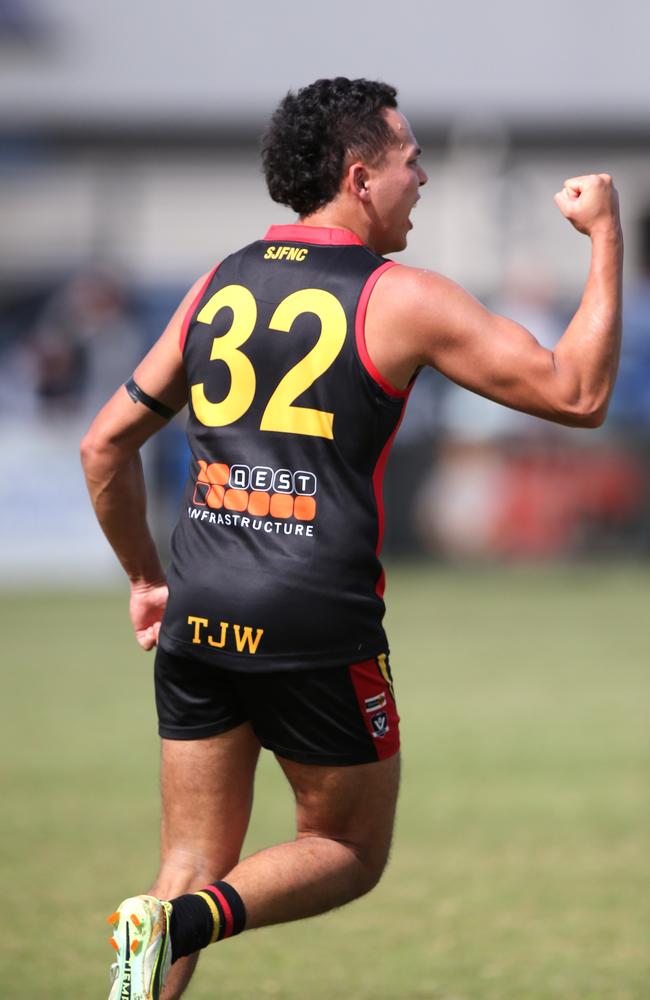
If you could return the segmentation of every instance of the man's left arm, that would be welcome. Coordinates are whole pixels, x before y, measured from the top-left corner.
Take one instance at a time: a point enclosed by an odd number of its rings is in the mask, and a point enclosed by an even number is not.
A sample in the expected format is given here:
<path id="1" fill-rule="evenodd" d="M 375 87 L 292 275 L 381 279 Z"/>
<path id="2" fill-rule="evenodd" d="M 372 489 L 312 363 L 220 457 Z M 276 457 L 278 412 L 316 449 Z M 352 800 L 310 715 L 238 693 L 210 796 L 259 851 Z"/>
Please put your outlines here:
<path id="1" fill-rule="evenodd" d="M 623 251 L 617 193 L 608 174 L 569 179 L 555 200 L 564 215 L 578 231 L 592 239 L 591 264 L 579 308 L 553 351 L 543 348 L 529 331 L 515 321 L 492 313 L 457 284 L 438 274 L 401 266 L 389 268 L 379 281 L 368 308 L 367 326 L 374 338 L 368 349 L 379 370 L 397 386 L 406 386 L 419 365 L 430 364 L 458 384 L 506 406 L 567 425 L 593 427 L 603 423 L 615 381 L 621 338 L 621 282 Z"/>

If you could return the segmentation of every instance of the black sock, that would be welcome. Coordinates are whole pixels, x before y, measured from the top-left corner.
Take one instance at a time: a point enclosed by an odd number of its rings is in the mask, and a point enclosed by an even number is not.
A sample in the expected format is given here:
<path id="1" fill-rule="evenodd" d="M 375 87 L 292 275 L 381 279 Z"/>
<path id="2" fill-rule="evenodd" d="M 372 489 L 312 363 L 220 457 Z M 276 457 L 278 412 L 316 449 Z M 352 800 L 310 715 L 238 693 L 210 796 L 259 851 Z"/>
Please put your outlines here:
<path id="1" fill-rule="evenodd" d="M 172 961 L 191 954 L 213 942 L 241 933 L 245 929 L 246 914 L 244 904 L 236 890 L 226 882 L 216 881 L 199 892 L 182 895 L 171 901 L 173 907 L 170 924 Z"/>

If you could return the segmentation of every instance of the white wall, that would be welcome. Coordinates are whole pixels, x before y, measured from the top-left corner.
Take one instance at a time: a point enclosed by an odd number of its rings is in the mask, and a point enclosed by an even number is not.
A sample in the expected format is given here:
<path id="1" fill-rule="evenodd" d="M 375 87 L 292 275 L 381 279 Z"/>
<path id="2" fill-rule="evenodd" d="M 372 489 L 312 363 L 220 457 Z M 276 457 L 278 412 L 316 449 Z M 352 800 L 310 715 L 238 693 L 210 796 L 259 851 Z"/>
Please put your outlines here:
<path id="1" fill-rule="evenodd" d="M 43 41 L 26 50 L 24 45 L 0 51 L 0 114 L 6 121 L 43 120 L 48 118 L 198 120 L 220 121 L 267 114 L 284 92 L 322 76 L 345 75 L 386 79 L 399 87 L 405 110 L 432 119 L 493 114 L 526 119 L 648 121 L 650 89 L 647 48 L 650 35 L 650 7 L 635 0 L 621 0 L 614 6 L 589 0 L 547 0 L 544 4 L 507 0 L 442 2 L 438 0 L 414 0 L 400 7 L 392 0 L 373 0 L 373 4 L 351 4 L 346 0 L 328 0 L 327 4 L 297 3 L 292 0 L 251 0 L 241 5 L 211 0 L 111 0 L 21 0 L 39 16 L 47 30 Z"/>

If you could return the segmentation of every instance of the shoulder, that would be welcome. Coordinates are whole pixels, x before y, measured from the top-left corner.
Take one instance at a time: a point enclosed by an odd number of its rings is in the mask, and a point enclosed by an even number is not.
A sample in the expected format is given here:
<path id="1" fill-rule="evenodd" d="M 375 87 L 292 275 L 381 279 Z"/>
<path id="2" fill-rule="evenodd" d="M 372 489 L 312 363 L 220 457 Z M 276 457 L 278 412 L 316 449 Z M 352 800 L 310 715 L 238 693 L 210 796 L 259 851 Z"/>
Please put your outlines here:
<path id="1" fill-rule="evenodd" d="M 399 378 L 425 364 L 437 366 L 444 352 L 465 343 L 468 335 L 479 330 L 488 331 L 490 324 L 490 314 L 478 301 L 454 281 L 434 271 L 396 264 L 382 272 L 371 297 L 366 317 L 366 335 L 371 355 L 375 353 L 378 359 L 375 363 L 380 370 L 382 362 L 399 371 Z"/>
<path id="2" fill-rule="evenodd" d="M 163 334 L 161 339 L 174 345 L 182 352 L 187 334 L 189 323 L 217 268 L 215 267 L 198 278 L 189 289 L 179 304 Z"/>
<path id="3" fill-rule="evenodd" d="M 207 288 L 219 265 L 216 266 L 199 277 L 190 288 L 179 305 L 177 313 L 184 317 L 188 310 L 198 302 Z"/>
<path id="4" fill-rule="evenodd" d="M 442 297 L 446 295 L 446 279 L 435 273 L 395 263 L 382 269 L 372 289 L 365 316 L 364 333 L 367 350 L 375 367 L 388 382 L 400 389 L 407 387 L 418 367 L 430 361 L 423 354 L 422 344 L 436 325 L 434 315 Z"/>
<path id="5" fill-rule="evenodd" d="M 434 271 L 397 264 L 383 271 L 377 282 L 368 308 L 368 323 L 384 325 L 399 334 L 403 342 L 415 344 L 423 334 L 428 338 L 439 334 L 444 334 L 464 313 L 469 302 L 476 302 L 460 285 L 443 275 Z"/>
<path id="6" fill-rule="evenodd" d="M 189 323 L 216 269 L 212 269 L 199 277 L 188 290 L 179 304 L 163 332 L 137 370 L 136 374 L 142 374 L 143 367 L 149 372 L 158 366 L 164 372 L 173 373 L 182 366 L 182 356 Z"/>
<path id="7" fill-rule="evenodd" d="M 384 300 L 383 304 L 388 305 L 393 301 L 404 310 L 415 311 L 423 307 L 429 307 L 438 302 L 455 297 L 459 294 L 467 294 L 456 282 L 437 272 L 428 269 L 411 267 L 395 262 L 392 267 L 386 268 L 377 284 L 377 296 Z"/>

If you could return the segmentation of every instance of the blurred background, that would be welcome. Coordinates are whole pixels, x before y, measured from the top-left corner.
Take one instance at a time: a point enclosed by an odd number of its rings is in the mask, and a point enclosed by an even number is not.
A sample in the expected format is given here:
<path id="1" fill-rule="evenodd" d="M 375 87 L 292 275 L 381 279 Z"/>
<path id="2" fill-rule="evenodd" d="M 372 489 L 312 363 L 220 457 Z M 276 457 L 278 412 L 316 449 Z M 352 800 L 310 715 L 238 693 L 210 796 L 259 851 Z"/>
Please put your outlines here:
<path id="1" fill-rule="evenodd" d="M 415 125 L 429 178 L 402 261 L 446 272 L 493 308 L 522 322 L 548 347 L 557 341 L 578 304 L 589 263 L 589 243 L 562 218 L 551 199 L 566 177 L 589 172 L 612 172 L 621 194 L 625 241 L 625 333 L 620 378 L 605 428 L 578 432 L 527 418 L 471 395 L 427 370 L 418 379 L 386 473 L 388 626 L 402 724 L 404 771 L 395 848 L 386 876 L 371 896 L 318 920 L 243 935 L 203 958 L 189 995 L 198 1000 L 261 998 L 299 1000 L 648 1000 L 650 905 L 649 690 L 650 475 L 650 9 L 636 0 L 523 3 L 513 0 L 352 4 L 198 0 L 0 0 L 0 785 L 1 983 L 7 1000 L 105 996 L 108 930 L 104 918 L 121 898 L 146 888 L 156 873 L 159 812 L 152 662 L 133 641 L 127 614 L 126 582 L 91 513 L 78 461 L 78 443 L 91 418 L 160 333 L 188 286 L 220 258 L 292 216 L 269 200 L 259 166 L 258 137 L 282 94 L 326 75 L 367 76 L 397 85 L 402 108 Z M 153 528 L 165 551 L 187 467 L 182 414 L 144 449 Z M 280 770 L 263 754 L 247 852 L 292 835 L 292 805 Z"/>
<path id="2" fill-rule="evenodd" d="M 247 4 L 245 12 L 204 0 L 168 5 L 118 0 L 108 7 L 93 0 L 0 0 L 0 575 L 10 582 L 104 580 L 119 572 L 91 517 L 79 471 L 75 445 L 91 418 L 157 337 L 189 284 L 232 249 L 261 236 L 268 225 L 291 217 L 267 198 L 257 150 L 260 132 L 281 95 L 322 75 L 361 75 L 385 79 L 398 87 L 401 106 L 414 123 L 430 178 L 403 261 L 443 271 L 495 309 L 522 322 L 548 347 L 557 341 L 578 303 L 588 267 L 589 245 L 561 218 L 551 199 L 565 177 L 593 171 L 612 172 L 621 192 L 626 243 L 625 339 L 619 384 L 605 429 L 575 432 L 527 418 L 457 389 L 429 370 L 418 381 L 388 469 L 386 554 L 450 561 L 534 561 L 609 556 L 646 558 L 650 551 L 649 479 L 650 437 L 650 80 L 645 49 L 650 27 L 650 11 L 625 1 L 617 10 L 615 27 L 604 6 L 550 3 L 543 10 L 503 0 L 484 9 L 469 4 L 414 3 L 405 14 L 384 0 L 363 11 L 335 1 L 322 11 L 283 1 Z M 147 448 L 152 520 L 164 549 L 186 469 L 182 416 Z"/>

